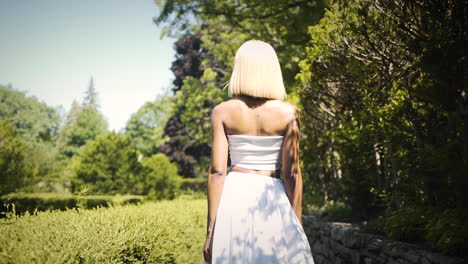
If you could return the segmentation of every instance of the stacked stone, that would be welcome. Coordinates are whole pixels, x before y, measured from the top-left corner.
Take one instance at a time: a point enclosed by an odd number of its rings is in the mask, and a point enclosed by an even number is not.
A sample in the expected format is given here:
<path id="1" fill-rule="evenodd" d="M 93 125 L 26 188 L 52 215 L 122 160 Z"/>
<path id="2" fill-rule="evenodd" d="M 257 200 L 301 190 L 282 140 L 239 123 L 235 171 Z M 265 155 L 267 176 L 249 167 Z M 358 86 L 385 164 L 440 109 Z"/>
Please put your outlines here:
<path id="1" fill-rule="evenodd" d="M 312 216 L 307 216 L 303 215 L 304 228 L 309 240 L 316 264 L 384 264 L 468 264 L 468 260 L 459 258 L 446 256 L 439 253 L 432 252 L 419 246 L 392 240 L 386 238 L 381 236 L 366 233 L 348 223 L 328 222 Z"/>

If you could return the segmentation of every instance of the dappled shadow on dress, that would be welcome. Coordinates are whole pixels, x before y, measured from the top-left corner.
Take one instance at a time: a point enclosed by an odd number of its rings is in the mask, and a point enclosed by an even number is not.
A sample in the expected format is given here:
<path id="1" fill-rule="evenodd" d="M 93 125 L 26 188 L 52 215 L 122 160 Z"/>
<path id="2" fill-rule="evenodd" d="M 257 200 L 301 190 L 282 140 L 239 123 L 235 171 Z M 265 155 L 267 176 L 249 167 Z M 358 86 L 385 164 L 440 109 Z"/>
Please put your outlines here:
<path id="1" fill-rule="evenodd" d="M 282 181 L 268 176 L 235 172 L 231 172 L 227 175 L 218 210 L 213 240 L 212 263 L 288 263 L 292 264 L 299 263 L 313 263 L 310 246 L 301 225 L 290 204 Z"/>

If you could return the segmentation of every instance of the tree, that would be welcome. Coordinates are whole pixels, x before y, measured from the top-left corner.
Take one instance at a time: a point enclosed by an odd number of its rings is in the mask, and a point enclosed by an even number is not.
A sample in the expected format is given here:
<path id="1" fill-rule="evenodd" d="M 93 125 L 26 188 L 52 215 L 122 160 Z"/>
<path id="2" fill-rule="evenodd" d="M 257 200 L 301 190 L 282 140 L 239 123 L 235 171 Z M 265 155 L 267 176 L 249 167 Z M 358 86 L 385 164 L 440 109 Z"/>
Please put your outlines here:
<path id="1" fill-rule="evenodd" d="M 22 137 L 27 145 L 31 146 L 45 142 L 54 142 L 58 133 L 60 122 L 60 117 L 55 109 L 48 106 L 44 103 L 38 101 L 36 97 L 28 97 L 23 93 L 12 88 L 0 85 L 0 119 L 11 118 L 14 133 Z"/>
<path id="2" fill-rule="evenodd" d="M 180 113 L 180 119 L 184 126 L 194 133 L 186 143 L 189 146 L 196 144 L 211 144 L 211 111 L 214 106 L 227 99 L 227 94 L 216 86 L 216 80 L 217 74 L 209 68 L 204 71 L 202 78 L 197 78 L 190 76 L 185 79 L 181 90 L 178 91 L 174 96 L 175 101 L 174 106 L 176 112 Z"/>
<path id="3" fill-rule="evenodd" d="M 27 153 L 27 145 L 22 140 L 22 139 L 14 134 L 12 125 L 12 118 L 0 120 L 0 196 L 15 191 L 26 184 L 26 180 L 32 177 L 34 173 L 33 170 L 26 161 Z"/>
<path id="4" fill-rule="evenodd" d="M 140 175 L 142 167 L 138 159 L 138 152 L 133 146 L 129 137 L 112 131 L 98 136 L 95 139 L 88 142 L 83 149 L 78 163 L 75 169 L 76 178 L 73 183 L 73 190 L 77 190 L 79 185 L 84 184 L 90 186 L 90 192 L 103 194 L 132 193 L 137 193 L 135 186 Z"/>
<path id="5" fill-rule="evenodd" d="M 176 100 L 190 102 L 176 107 L 176 114 L 169 119 L 165 131 L 174 135 L 161 148 L 170 158 L 178 163 L 181 175 L 192 177 L 206 173 L 210 150 L 209 133 L 207 129 L 211 108 L 220 101 L 227 99 L 226 95 L 210 88 L 222 89 L 228 80 L 233 64 L 235 52 L 242 43 L 249 39 L 261 39 L 271 43 L 276 50 L 283 68 L 285 83 L 290 93 L 288 99 L 295 104 L 297 100 L 295 94 L 296 81 L 294 77 L 298 70 L 297 64 L 308 41 L 307 34 L 307 27 L 317 23 L 322 16 L 325 5 L 324 1 L 219 1 L 157 1 L 161 11 L 154 20 L 157 25 L 166 23 L 170 27 L 165 31 L 180 38 L 176 44 L 178 54 L 172 68 L 176 77 L 175 83 Z M 213 80 L 209 80 L 207 85 L 205 76 L 215 76 Z M 186 91 L 181 93 L 185 84 Z"/>
<path id="6" fill-rule="evenodd" d="M 201 43 L 200 34 L 184 36 L 176 42 L 175 46 L 177 54 L 172 69 L 176 77 L 174 91 L 172 115 L 166 123 L 163 134 L 169 138 L 159 149 L 168 156 L 170 160 L 177 163 L 179 168 L 179 174 L 185 177 L 196 177 L 206 173 L 208 166 L 207 160 L 210 154 L 208 135 L 206 132 L 207 126 L 209 127 L 209 119 L 211 108 L 218 103 L 224 98 L 217 84 L 219 82 L 218 75 L 212 71 L 205 55 L 207 51 L 200 48 Z"/>
<path id="7" fill-rule="evenodd" d="M 462 47 L 466 46 L 467 36 L 462 28 L 466 28 L 466 15 L 467 5 L 461 1 L 415 1 L 336 1 L 327 12 L 319 25 L 310 28 L 311 42 L 306 58 L 300 63 L 301 73 L 298 78 L 303 84 L 301 99 L 307 123 L 304 130 L 308 139 L 303 145 L 311 179 L 322 184 L 317 192 L 331 200 L 344 199 L 364 216 L 368 215 L 376 205 L 394 209 L 412 204 L 420 205 L 467 208 L 467 194 L 468 182 L 460 169 L 467 166 L 465 157 L 467 148 L 467 89 L 463 74 L 466 70 L 467 55 Z"/>
<path id="8" fill-rule="evenodd" d="M 125 134 L 129 135 L 135 147 L 146 156 L 151 156 L 159 151 L 159 146 L 169 139 L 164 136 L 164 127 L 169 117 L 172 112 L 173 104 L 168 94 L 163 94 L 157 98 L 152 102 L 146 102 L 136 113 L 132 114 L 125 127 Z"/>
<path id="9" fill-rule="evenodd" d="M 86 106 L 78 111 L 78 113 L 72 111 L 68 116 L 66 123 L 61 132 L 61 141 L 60 146 L 61 152 L 67 159 L 79 153 L 82 146 L 83 146 L 89 141 L 106 132 L 108 126 L 105 117 L 96 109 L 94 107 Z M 76 108 L 71 110 L 76 111 Z"/>
<path id="10" fill-rule="evenodd" d="M 259 39 L 269 42 L 277 51 L 284 74 L 284 79 L 290 92 L 294 91 L 296 84 L 294 77 L 298 72 L 298 63 L 309 40 L 307 34 L 309 26 L 317 24 L 322 17 L 328 1 L 318 0 L 312 1 L 308 0 L 298 1 L 291 0 L 283 1 L 266 1 L 258 0 L 240 1 L 224 0 L 220 1 L 206 0 L 195 1 L 177 0 L 160 1 L 156 1 L 162 12 L 153 20 L 157 25 L 164 24 L 169 25 L 165 32 L 173 35 L 195 34 L 200 29 L 204 38 L 202 47 L 210 51 L 217 60 L 230 63 L 235 52 L 242 42 L 248 39 Z M 229 73 L 232 66 L 221 70 Z M 194 22 L 198 23 L 201 27 L 193 26 Z"/>
<path id="11" fill-rule="evenodd" d="M 29 157 L 24 161 L 33 173 L 28 177 L 24 187 L 27 188 L 32 186 L 33 184 L 46 178 L 56 178 L 61 173 L 62 165 L 56 156 L 57 150 L 57 140 L 61 119 L 57 109 L 51 108 L 44 103 L 40 102 L 34 97 L 28 97 L 22 92 L 16 90 L 9 86 L 0 86 L 0 120 L 4 120 L 8 119 L 12 130 L 12 134 L 25 146 L 23 153 Z"/>
<path id="12" fill-rule="evenodd" d="M 202 78 L 197 79 L 190 76 L 185 79 L 182 88 L 174 96 L 174 110 L 176 114 L 166 124 L 165 131 L 168 135 L 172 135 L 169 141 L 161 146 L 161 151 L 168 154 L 171 157 L 179 164 L 179 172 L 186 177 L 194 177 L 206 174 L 209 166 L 211 137 L 210 134 L 210 117 L 212 108 L 221 101 L 225 100 L 226 96 L 219 88 L 215 86 L 216 73 L 207 68 Z"/>
<path id="13" fill-rule="evenodd" d="M 84 107 L 91 107 L 97 109 L 98 109 L 99 106 L 98 101 L 98 96 L 97 92 L 95 88 L 94 81 L 93 77 L 91 77 L 88 87 L 85 93 L 85 97 L 84 97 L 82 105 Z"/>
<path id="14" fill-rule="evenodd" d="M 175 87 L 172 89 L 177 95 L 171 99 L 173 103 L 171 114 L 164 127 L 164 136 L 169 139 L 159 147 L 160 151 L 168 156 L 170 160 L 177 163 L 179 170 L 179 174 L 185 177 L 195 177 L 200 172 L 197 168 L 198 164 L 209 154 L 209 149 L 205 143 L 193 140 L 196 136 L 195 132 L 192 127 L 185 127 L 188 117 L 183 125 L 182 116 L 191 114 L 186 111 L 185 102 L 193 100 L 192 96 L 199 98 L 204 91 L 205 87 L 199 86 L 189 92 L 185 88 L 185 92 L 180 90 L 183 89 L 185 79 L 189 77 L 198 78 L 202 76 L 205 68 L 201 62 L 206 52 L 200 48 L 200 35 L 189 35 L 179 39 L 174 46 L 176 50 L 176 58 L 171 69 L 176 77 L 174 83 Z M 211 101 L 210 96 L 205 99 Z"/>
<path id="15" fill-rule="evenodd" d="M 70 110 L 67 115 L 65 126 L 71 126 L 75 123 L 76 123 L 80 112 L 82 108 L 78 102 L 74 99 L 71 106 Z"/>
<path id="16" fill-rule="evenodd" d="M 60 133 L 59 144 L 60 152 L 64 159 L 68 159 L 80 152 L 81 147 L 85 145 L 88 140 L 92 140 L 97 136 L 106 132 L 108 128 L 108 124 L 106 119 L 98 109 L 100 107 L 97 103 L 97 93 L 94 86 L 94 81 L 92 77 L 84 98 L 80 106 L 75 99 L 73 102 L 64 125 L 61 129 Z"/>
<path id="17" fill-rule="evenodd" d="M 181 38 L 177 40 L 174 44 L 174 48 L 176 52 L 175 59 L 172 63 L 171 71 L 174 73 L 175 79 L 173 82 L 175 88 L 172 89 L 174 93 L 181 89 L 184 80 L 187 76 L 191 76 L 195 78 L 199 78 L 202 76 L 204 68 L 203 69 L 202 62 L 206 56 L 207 51 L 201 48 L 201 42 L 200 33 L 195 35 L 189 35 Z"/>

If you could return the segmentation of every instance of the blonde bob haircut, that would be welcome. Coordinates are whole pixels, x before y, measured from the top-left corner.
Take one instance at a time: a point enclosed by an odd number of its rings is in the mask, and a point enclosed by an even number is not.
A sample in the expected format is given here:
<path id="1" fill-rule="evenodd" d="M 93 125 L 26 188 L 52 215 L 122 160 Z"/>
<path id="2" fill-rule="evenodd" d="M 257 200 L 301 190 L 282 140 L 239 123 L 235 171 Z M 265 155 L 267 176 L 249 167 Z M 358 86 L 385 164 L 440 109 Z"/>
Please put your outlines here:
<path id="1" fill-rule="evenodd" d="M 287 97 L 283 81 L 280 65 L 276 53 L 271 45 L 265 42 L 258 40 L 250 40 L 243 43 L 237 51 L 234 63 L 233 71 L 228 84 L 228 92 L 229 96 L 244 95 L 255 97 L 275 99 L 283 100 Z"/>

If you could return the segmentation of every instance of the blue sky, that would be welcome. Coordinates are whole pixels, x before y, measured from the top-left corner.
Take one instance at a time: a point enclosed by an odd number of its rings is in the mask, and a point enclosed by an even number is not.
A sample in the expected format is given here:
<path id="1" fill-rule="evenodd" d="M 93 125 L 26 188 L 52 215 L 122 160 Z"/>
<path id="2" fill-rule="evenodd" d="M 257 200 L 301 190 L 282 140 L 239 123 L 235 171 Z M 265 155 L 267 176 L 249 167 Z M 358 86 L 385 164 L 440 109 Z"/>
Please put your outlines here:
<path id="1" fill-rule="evenodd" d="M 110 130 L 119 131 L 134 112 L 147 101 L 153 101 L 161 91 L 170 87 L 174 77 L 169 69 L 174 58 L 173 44 L 175 40 L 167 37 L 160 39 L 160 29 L 151 20 L 157 15 L 159 9 L 152 0 L 0 0 L 0 84 L 11 84 L 15 89 L 26 92 L 27 96 L 33 96 L 53 107 L 61 106 L 68 111 L 74 98 L 81 102 L 92 75 L 100 102 L 100 109 L 108 121 Z"/>

